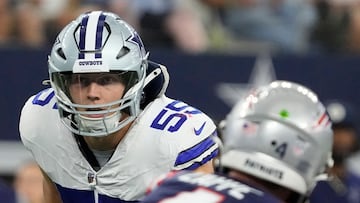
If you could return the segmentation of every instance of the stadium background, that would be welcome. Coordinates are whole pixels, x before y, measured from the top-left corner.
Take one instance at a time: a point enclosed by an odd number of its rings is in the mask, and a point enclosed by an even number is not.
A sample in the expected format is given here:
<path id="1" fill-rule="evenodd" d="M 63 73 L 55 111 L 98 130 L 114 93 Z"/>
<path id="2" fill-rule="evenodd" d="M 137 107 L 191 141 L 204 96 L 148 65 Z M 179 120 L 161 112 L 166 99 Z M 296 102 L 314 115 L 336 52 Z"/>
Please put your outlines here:
<path id="1" fill-rule="evenodd" d="M 244 85 L 248 83 L 256 62 L 257 56 L 247 56 L 208 54 L 191 55 L 169 50 L 153 50 L 150 54 L 150 59 L 163 64 L 167 66 L 170 74 L 170 82 L 167 95 L 171 97 L 180 99 L 194 106 L 207 113 L 216 121 L 221 120 L 231 108 L 218 93 L 218 86 L 223 83 Z M 0 83 L 2 96 L 1 103 L 2 109 L 0 143 L 0 174 L 12 173 L 14 168 L 24 159 L 30 158 L 19 143 L 18 122 L 21 108 L 27 98 L 44 88 L 42 81 L 48 78 L 46 61 L 48 50 L 16 49 L 0 49 L 1 77 Z M 351 102 L 356 105 L 360 104 L 360 57 L 346 55 L 317 55 L 297 56 L 283 55 L 270 58 L 277 78 L 278 79 L 291 80 L 306 85 L 318 93 L 321 100 L 339 99 Z"/>

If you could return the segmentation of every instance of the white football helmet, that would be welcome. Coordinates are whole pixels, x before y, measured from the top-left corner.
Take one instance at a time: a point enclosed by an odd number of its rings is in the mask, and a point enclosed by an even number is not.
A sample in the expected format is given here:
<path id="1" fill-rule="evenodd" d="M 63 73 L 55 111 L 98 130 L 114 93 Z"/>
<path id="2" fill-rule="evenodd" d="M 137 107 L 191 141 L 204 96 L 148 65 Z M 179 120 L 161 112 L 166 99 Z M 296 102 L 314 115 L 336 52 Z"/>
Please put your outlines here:
<path id="1" fill-rule="evenodd" d="M 312 191 L 317 179 L 324 178 L 325 170 L 332 165 L 331 151 L 333 140 L 333 135 L 331 127 L 331 123 L 324 106 L 318 99 L 317 95 L 309 89 L 299 84 L 287 81 L 274 81 L 268 85 L 256 89 L 237 103 L 226 118 L 224 132 L 223 130 L 224 153 L 221 159 L 222 165 L 226 168 L 232 168 L 287 188 L 303 196 L 308 196 L 309 192 Z"/>
<path id="2" fill-rule="evenodd" d="M 75 20 L 68 24 L 59 34 L 52 48 L 48 61 L 49 72 L 51 85 L 54 89 L 58 101 L 57 105 L 63 122 L 74 133 L 85 136 L 105 136 L 117 131 L 136 118 L 140 112 L 140 102 L 146 74 L 147 64 L 147 54 L 143 44 L 139 36 L 135 30 L 118 16 L 112 13 L 99 11 L 92 11 L 81 15 Z M 111 75 L 112 78 L 97 78 L 95 82 L 105 83 L 109 80 L 119 81 L 125 85 L 125 91 L 122 97 L 117 100 L 110 103 L 97 105 L 83 105 L 74 103 L 69 92 L 69 86 L 75 79 L 79 81 L 86 82 L 88 76 L 98 74 Z M 124 112 L 130 116 L 120 121 L 120 119 Z M 106 115 L 100 118 L 96 118 L 89 116 L 90 114 L 97 115 Z"/>

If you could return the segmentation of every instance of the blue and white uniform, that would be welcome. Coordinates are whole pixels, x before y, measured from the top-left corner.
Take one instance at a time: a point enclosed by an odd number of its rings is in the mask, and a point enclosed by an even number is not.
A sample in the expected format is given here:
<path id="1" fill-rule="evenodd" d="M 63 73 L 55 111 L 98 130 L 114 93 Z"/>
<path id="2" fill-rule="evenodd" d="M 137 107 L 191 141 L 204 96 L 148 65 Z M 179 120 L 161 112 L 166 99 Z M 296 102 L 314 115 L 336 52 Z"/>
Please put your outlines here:
<path id="1" fill-rule="evenodd" d="M 123 139 L 118 145 L 110 159 L 100 170 L 95 171 L 82 154 L 73 135 L 62 123 L 59 115 L 53 89 L 49 88 L 29 98 L 22 110 L 20 121 L 20 133 L 23 143 L 32 153 L 38 163 L 56 185 L 64 203 L 71 202 L 100 202 L 104 203 L 113 202 L 124 202 L 137 201 L 143 197 L 147 187 L 154 179 L 171 170 L 194 169 L 205 163 L 216 156 L 218 152 L 218 147 L 211 137 L 216 134 L 216 126 L 210 118 L 200 111 L 182 102 L 171 99 L 163 95 L 156 99 L 146 107 L 134 122 Z"/>
<path id="2" fill-rule="evenodd" d="M 281 201 L 271 194 L 259 188 L 219 174 L 212 174 L 196 173 L 187 171 L 183 171 L 164 179 L 158 186 L 157 186 L 143 199 L 142 203 L 187 203 L 191 202 L 212 203 L 267 203 L 281 203 Z"/>

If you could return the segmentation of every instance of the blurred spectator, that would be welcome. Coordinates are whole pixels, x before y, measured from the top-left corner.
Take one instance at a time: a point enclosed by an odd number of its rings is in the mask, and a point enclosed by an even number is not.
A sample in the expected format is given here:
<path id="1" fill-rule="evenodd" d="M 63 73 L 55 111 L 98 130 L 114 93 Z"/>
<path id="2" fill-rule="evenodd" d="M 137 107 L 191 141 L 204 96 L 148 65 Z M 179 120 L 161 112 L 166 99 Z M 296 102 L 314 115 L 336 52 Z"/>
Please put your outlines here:
<path id="1" fill-rule="evenodd" d="M 65 2 L 63 6 L 62 12 L 59 13 L 59 15 L 53 16 L 51 19 L 47 20 L 47 40 L 48 38 L 50 45 L 56 37 L 59 31 L 72 20 L 82 13 L 93 10 L 101 10 L 104 4 L 94 0 L 66 0 L 66 4 Z M 57 0 L 46 0 L 52 2 L 59 1 Z"/>
<path id="2" fill-rule="evenodd" d="M 108 10 L 112 12 L 117 14 L 127 22 L 135 28 L 135 30 L 140 30 L 139 25 L 139 21 L 138 16 L 134 13 L 132 8 L 131 7 L 131 2 L 127 0 L 108 0 L 106 4 L 103 6 Z M 99 0 L 97 1 L 101 1 L 103 0 Z M 95 1 L 97 0 L 92 0 Z"/>
<path id="3" fill-rule="evenodd" d="M 9 2 L 9 0 L 1 0 L 0 3 L 0 45 L 2 46 L 8 44 L 10 40 L 12 40 L 13 21 L 13 15 L 11 6 Z"/>
<path id="4" fill-rule="evenodd" d="M 14 187 L 17 194 L 18 202 L 21 203 L 42 203 L 44 202 L 43 195 L 43 176 L 41 171 L 39 167 L 36 163 L 32 162 L 29 162 L 20 167 L 18 171 L 16 172 L 14 182 Z"/>
<path id="5" fill-rule="evenodd" d="M 19 0 L 15 9 L 15 14 L 17 22 L 16 25 L 17 39 L 20 45 L 37 48 L 51 45 L 55 37 L 61 28 L 81 13 L 92 10 L 99 10 L 102 6 L 104 4 L 94 0 L 54 0 Z"/>
<path id="6" fill-rule="evenodd" d="M 144 44 L 148 47 L 173 48 L 192 53 L 197 53 L 206 51 L 208 43 L 207 35 L 201 21 L 193 11 L 186 6 L 186 0 L 128 0 L 129 5 L 138 20 L 141 34 Z"/>
<path id="7" fill-rule="evenodd" d="M 253 44 L 259 47 L 260 51 L 267 49 L 272 52 L 283 53 L 298 54 L 307 52 L 309 47 L 310 33 L 316 20 L 316 11 L 313 4 L 310 0 L 227 0 L 223 12 L 223 21 L 225 25 L 233 34 L 237 39 L 246 42 L 253 42 Z"/>
<path id="8" fill-rule="evenodd" d="M 244 37 L 237 35 L 237 33 L 233 31 L 232 27 L 226 26 L 225 22 L 224 17 L 228 8 L 234 6 L 229 0 L 191 0 L 189 1 L 184 1 L 184 5 L 194 13 L 201 21 L 203 27 L 205 28 L 208 40 L 207 52 L 217 52 L 229 54 L 257 54 L 264 51 L 272 51 L 273 49 L 272 44 L 263 40 L 256 40 Z"/>
<path id="9" fill-rule="evenodd" d="M 45 23 L 44 19 L 41 15 L 42 11 L 40 7 L 41 7 L 41 0 L 23 0 L 17 5 L 15 11 L 15 15 L 17 20 L 16 27 L 17 36 L 17 40 L 20 45 L 31 47 L 40 47 L 44 46 L 46 41 L 45 28 Z"/>
<path id="10" fill-rule="evenodd" d="M 315 0 L 315 4 L 317 11 L 318 15 L 318 19 L 316 23 L 313 31 L 311 35 L 311 40 L 315 52 L 324 53 L 331 53 L 342 52 L 347 51 L 349 42 L 349 36 L 351 16 L 349 4 L 349 1 L 345 1 L 342 3 L 337 3 L 336 1 L 322 0 Z"/>
<path id="11" fill-rule="evenodd" d="M 333 122 L 334 139 L 333 148 L 333 154 L 334 166 L 329 169 L 330 177 L 329 181 L 319 181 L 310 198 L 310 203 L 324 203 L 322 202 L 331 203 L 360 203 L 360 177 L 349 169 L 346 162 L 351 155 L 358 150 L 359 142 L 357 132 L 357 122 L 356 110 L 350 103 L 339 101 L 332 101 L 326 106 L 331 119 Z"/>
<path id="12" fill-rule="evenodd" d="M 200 26 L 205 30 L 204 39 L 206 38 L 206 52 L 222 52 L 233 53 L 232 51 L 236 50 L 237 54 L 242 47 L 237 46 L 236 40 L 232 37 L 228 31 L 224 26 L 221 17 L 221 12 L 224 5 L 225 0 L 186 0 L 182 2 L 182 6 L 193 13 L 196 17 L 199 22 Z"/>
<path id="13" fill-rule="evenodd" d="M 92 1 L 76 0 L 68 0 L 68 2 L 63 10 L 60 15 L 56 16 L 53 21 L 53 22 L 56 27 L 56 32 L 60 31 L 61 29 L 62 28 L 75 18 L 82 13 L 93 10 L 99 10 L 103 7 L 102 6 L 96 2 Z M 52 1 L 56 1 L 58 0 L 54 0 Z"/>
<path id="14" fill-rule="evenodd" d="M 360 53 L 360 0 L 315 0 L 315 3 L 319 17 L 313 32 L 312 35 L 312 42 L 314 45 L 314 50 L 320 53 Z"/>
<path id="15" fill-rule="evenodd" d="M 358 0 L 348 0 L 348 1 L 350 4 L 346 6 L 349 8 L 350 12 L 350 23 L 349 34 L 348 47 L 350 52 L 353 53 L 360 53 L 360 1 Z M 339 1 L 341 0 L 336 0 Z"/>

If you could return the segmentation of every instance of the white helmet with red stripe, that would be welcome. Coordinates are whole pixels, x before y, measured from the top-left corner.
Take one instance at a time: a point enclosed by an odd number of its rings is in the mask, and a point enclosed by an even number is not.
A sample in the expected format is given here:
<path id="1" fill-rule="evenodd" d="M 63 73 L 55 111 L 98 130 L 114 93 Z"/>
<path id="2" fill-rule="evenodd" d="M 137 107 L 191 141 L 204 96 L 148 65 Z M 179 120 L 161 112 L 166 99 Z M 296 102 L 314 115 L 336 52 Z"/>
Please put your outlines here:
<path id="1" fill-rule="evenodd" d="M 54 88 L 56 97 L 58 101 L 57 106 L 59 110 L 61 119 L 72 132 L 80 135 L 89 136 L 105 136 L 117 131 L 129 123 L 136 118 L 140 112 L 140 102 L 145 80 L 147 65 L 147 55 L 143 44 L 137 32 L 127 23 L 115 14 L 109 12 L 97 11 L 92 11 L 81 15 L 76 19 L 68 24 L 59 34 L 53 46 L 48 61 L 49 72 L 51 85 Z M 69 92 L 70 86 L 75 80 L 85 86 L 87 82 L 93 79 L 88 76 L 99 75 L 99 77 L 96 81 L 103 84 L 107 84 L 113 81 L 120 82 L 124 85 L 125 89 L 121 98 L 106 104 L 87 105 L 75 103 Z M 124 119 L 123 112 L 128 115 Z M 106 115 L 101 117 L 90 115 Z"/>
<path id="2" fill-rule="evenodd" d="M 221 160 L 224 167 L 235 169 L 284 187 L 303 195 L 308 195 L 315 185 L 317 178 L 324 174 L 326 168 L 332 165 L 331 151 L 333 139 L 333 135 L 330 121 L 324 106 L 318 99 L 317 95 L 309 89 L 299 84 L 287 81 L 274 81 L 268 85 L 256 89 L 237 103 L 227 117 L 223 137 L 225 151 Z"/>

